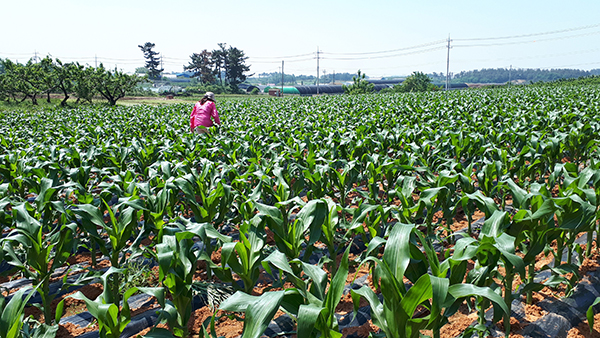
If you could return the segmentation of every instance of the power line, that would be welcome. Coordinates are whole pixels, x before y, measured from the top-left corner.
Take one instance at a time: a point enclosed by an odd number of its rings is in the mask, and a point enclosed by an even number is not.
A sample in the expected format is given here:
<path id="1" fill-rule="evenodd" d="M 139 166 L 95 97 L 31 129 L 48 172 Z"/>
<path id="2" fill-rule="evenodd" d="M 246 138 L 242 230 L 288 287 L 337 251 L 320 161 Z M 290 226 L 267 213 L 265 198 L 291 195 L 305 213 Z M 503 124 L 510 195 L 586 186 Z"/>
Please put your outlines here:
<path id="1" fill-rule="evenodd" d="M 515 60 L 538 59 L 549 58 L 563 56 L 572 55 L 576 55 L 590 53 L 599 52 L 600 49 L 596 48 L 596 49 L 581 50 L 577 51 L 572 51 L 564 53 L 547 54 L 528 56 L 524 56 L 507 58 L 485 59 L 480 59 L 458 60 L 454 60 L 457 62 L 485 62 L 502 61 Z"/>
<path id="2" fill-rule="evenodd" d="M 453 39 L 456 41 L 474 41 L 491 40 L 508 39 L 528 37 L 535 36 L 544 35 L 557 34 L 567 32 L 580 30 L 598 27 L 600 27 L 600 23 L 595 24 L 566 29 L 550 31 L 538 33 L 524 34 L 519 35 L 503 36 L 499 37 L 477 38 Z"/>
<path id="3" fill-rule="evenodd" d="M 316 55 L 313 53 L 305 53 L 307 54 L 302 54 L 290 56 L 269 57 L 264 57 L 248 56 L 249 59 L 284 59 L 300 57 L 311 56 Z"/>
<path id="4" fill-rule="evenodd" d="M 568 39 L 577 37 L 595 35 L 600 34 L 600 30 L 595 32 L 593 32 L 568 36 L 552 38 L 544 39 L 533 40 L 523 41 L 508 42 L 500 43 L 480 44 L 462 45 L 455 45 L 455 47 L 484 47 L 501 46 L 508 45 L 525 44 L 542 42 Z"/>
<path id="5" fill-rule="evenodd" d="M 436 47 L 423 50 L 415 51 L 411 52 L 379 56 L 354 58 L 352 57 L 338 58 L 322 57 L 322 59 L 333 60 L 343 61 L 358 60 L 368 60 L 375 59 L 388 58 L 402 56 L 418 54 L 444 49 L 447 47 L 445 46 L 439 46 L 441 47 Z"/>
<path id="6" fill-rule="evenodd" d="M 279 61 L 254 61 L 251 63 L 266 64 L 279 64 L 281 60 Z M 299 60 L 285 60 L 288 62 L 302 62 L 314 60 L 317 58 L 315 57 L 310 57 L 312 58 L 308 58 Z"/>
<path id="7" fill-rule="evenodd" d="M 390 50 L 373 52 L 369 52 L 349 53 L 336 53 L 322 52 L 323 54 L 338 55 L 359 55 L 380 54 L 389 53 L 401 51 L 408 50 L 436 45 L 442 44 L 446 42 L 445 40 L 439 40 L 427 43 L 413 46 Z"/>

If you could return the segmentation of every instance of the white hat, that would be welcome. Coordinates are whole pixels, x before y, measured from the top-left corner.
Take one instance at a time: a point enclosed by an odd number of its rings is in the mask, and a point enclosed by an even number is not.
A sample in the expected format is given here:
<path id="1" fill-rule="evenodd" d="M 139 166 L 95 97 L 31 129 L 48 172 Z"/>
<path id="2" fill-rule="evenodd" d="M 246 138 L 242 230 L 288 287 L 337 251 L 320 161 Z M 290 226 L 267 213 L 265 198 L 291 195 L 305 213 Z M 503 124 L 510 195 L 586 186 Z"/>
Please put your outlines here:
<path id="1" fill-rule="evenodd" d="M 207 94 L 203 95 L 211 100 L 214 100 L 214 93 L 212 92 L 206 92 L 206 93 Z"/>

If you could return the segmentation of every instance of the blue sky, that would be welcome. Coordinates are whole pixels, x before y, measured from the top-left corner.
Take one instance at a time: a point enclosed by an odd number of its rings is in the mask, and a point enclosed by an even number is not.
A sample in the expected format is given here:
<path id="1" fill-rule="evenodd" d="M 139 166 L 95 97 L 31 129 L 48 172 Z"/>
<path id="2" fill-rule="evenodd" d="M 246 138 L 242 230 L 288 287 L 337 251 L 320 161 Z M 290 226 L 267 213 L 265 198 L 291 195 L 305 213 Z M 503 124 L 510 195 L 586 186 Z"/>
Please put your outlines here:
<path id="1" fill-rule="evenodd" d="M 80 0 L 30 1 L 7 0 L 2 6 L 0 25 L 0 57 L 25 62 L 37 52 L 39 56 L 51 55 L 64 61 L 77 61 L 94 65 L 96 59 L 108 67 L 116 67 L 129 72 L 143 65 L 143 56 L 138 46 L 148 41 L 156 44 L 155 50 L 163 55 L 165 71 L 181 71 L 192 53 L 215 49 L 220 42 L 242 49 L 249 58 L 252 73 L 279 72 L 283 59 L 285 73 L 316 75 L 316 50 L 320 50 L 320 72 L 356 72 L 359 68 L 370 77 L 410 74 L 414 71 L 446 72 L 447 38 L 452 38 L 450 54 L 450 71 L 455 73 L 467 70 L 487 68 L 573 68 L 590 70 L 600 66 L 600 0 L 495 1 L 434 1 L 394 1 L 388 0 L 356 1 L 352 0 L 256 1 L 126 0 L 84 1 Z"/>

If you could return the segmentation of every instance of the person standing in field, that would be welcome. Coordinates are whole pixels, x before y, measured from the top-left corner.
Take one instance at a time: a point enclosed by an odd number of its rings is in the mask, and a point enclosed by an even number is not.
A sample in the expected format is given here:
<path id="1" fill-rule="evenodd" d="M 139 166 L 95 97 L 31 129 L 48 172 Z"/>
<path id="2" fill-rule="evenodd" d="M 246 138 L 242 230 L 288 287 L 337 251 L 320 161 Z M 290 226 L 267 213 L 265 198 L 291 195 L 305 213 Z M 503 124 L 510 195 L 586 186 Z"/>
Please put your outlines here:
<path id="1" fill-rule="evenodd" d="M 214 123 L 220 125 L 220 121 L 219 116 L 214 99 L 214 93 L 208 91 L 201 100 L 196 103 L 194 107 L 190 116 L 190 128 L 191 132 L 199 134 L 202 133 L 207 133 L 209 128 L 214 125 L 212 119 L 214 119 Z"/>

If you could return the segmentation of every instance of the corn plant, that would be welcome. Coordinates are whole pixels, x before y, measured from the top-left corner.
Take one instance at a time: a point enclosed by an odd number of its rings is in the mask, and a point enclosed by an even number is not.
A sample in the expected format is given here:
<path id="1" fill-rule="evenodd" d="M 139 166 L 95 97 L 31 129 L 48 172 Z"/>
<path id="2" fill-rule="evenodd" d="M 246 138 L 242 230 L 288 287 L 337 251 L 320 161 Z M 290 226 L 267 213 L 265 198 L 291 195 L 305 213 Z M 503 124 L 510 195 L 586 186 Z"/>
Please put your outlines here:
<path id="1" fill-rule="evenodd" d="M 340 266 L 336 269 L 327 289 L 327 276 L 322 270 L 310 268 L 305 264 L 303 270 L 312 280 L 312 287 L 315 297 L 310 297 L 311 293 L 307 293 L 305 288 L 302 293 L 308 301 L 308 304 L 300 305 L 297 313 L 298 323 L 298 335 L 305 337 L 316 337 L 318 332 L 323 337 L 341 337 L 335 315 L 335 309 L 340 301 L 348 274 L 348 258 L 350 245 L 344 253 L 340 262 Z"/>
<path id="2" fill-rule="evenodd" d="M 50 293 L 50 279 L 55 269 L 64 265 L 78 245 L 74 235 L 77 228 L 76 224 L 72 223 L 67 224 L 59 223 L 46 231 L 40 222 L 31 216 L 26 203 L 14 207 L 13 212 L 17 227 L 11 231 L 7 237 L 3 238 L 0 242 L 7 263 L 16 267 L 32 280 L 33 284 L 38 285 L 37 291 L 42 299 L 42 307 L 46 325 L 53 325 L 52 309 L 50 305 L 55 295 Z M 24 257 L 16 252 L 20 248 L 25 251 L 26 256 Z M 64 283 L 63 288 L 69 287 Z"/>
<path id="3" fill-rule="evenodd" d="M 87 298 L 84 294 L 79 291 L 68 297 L 84 301 L 88 311 L 98 322 L 99 334 L 101 338 L 118 338 L 127 325 L 131 320 L 131 312 L 127 300 L 134 294 L 139 291 L 146 293 L 157 298 L 159 302 L 164 304 L 164 297 L 162 288 L 140 288 L 134 287 L 127 290 L 123 290 L 122 303 L 112 295 L 112 285 L 114 280 L 118 280 L 118 278 L 111 278 L 112 275 L 123 273 L 123 269 L 119 269 L 112 267 L 100 277 L 104 287 L 103 293 L 94 300 Z"/>
<path id="4" fill-rule="evenodd" d="M 126 199 L 110 208 L 105 200 L 101 200 L 106 209 L 109 219 L 107 223 L 104 222 L 102 213 L 99 208 L 88 204 L 79 205 L 77 209 L 73 210 L 74 214 L 80 216 L 84 227 L 90 235 L 94 237 L 94 241 L 99 244 L 99 248 L 102 253 L 110 258 L 111 266 L 115 268 L 119 268 L 126 258 L 124 250 L 130 247 L 130 238 L 134 235 L 137 228 L 137 220 L 136 209 L 143 209 L 139 199 L 135 200 Z M 107 298 L 107 301 L 117 303 L 121 298 L 119 290 L 120 279 L 120 274 L 113 274 L 109 277 L 114 278 L 110 288 L 112 298 Z M 108 243 L 105 243 L 100 235 L 95 228 L 103 229 L 108 237 Z M 116 217 L 113 209 L 120 210 L 119 217 Z"/>
<path id="5" fill-rule="evenodd" d="M 193 233 L 176 229 L 166 229 L 169 231 L 163 237 L 162 242 L 156 246 L 156 256 L 159 266 L 159 278 L 170 296 L 172 304 L 176 311 L 176 318 L 172 318 L 168 322 L 174 335 L 178 337 L 187 337 L 188 333 L 187 324 L 191 316 L 193 295 L 192 286 L 193 277 L 196 271 L 195 267 L 200 254 L 194 247 Z"/>
<path id="6" fill-rule="evenodd" d="M 300 337 L 341 337 L 336 318 L 334 314 L 342 295 L 348 273 L 348 258 L 350 246 L 344 253 L 337 271 L 330 280 L 322 269 L 296 259 L 289 262 L 281 252 L 276 251 L 266 258 L 263 267 L 272 273 L 269 263 L 280 270 L 294 284 L 295 288 L 266 293 L 259 297 L 248 295 L 239 291 L 222 303 L 220 308 L 227 311 L 246 312 L 243 337 L 260 337 L 280 307 L 294 315 L 297 321 L 297 332 Z M 290 264 L 301 266 L 301 270 L 307 278 L 303 280 L 295 271 Z"/>
<path id="7" fill-rule="evenodd" d="M 184 230 L 190 232 L 199 237 L 205 247 L 199 254 L 199 259 L 206 262 L 208 279 L 212 277 L 213 273 L 216 274 L 219 279 L 226 282 L 232 282 L 231 274 L 226 264 L 216 265 L 211 258 L 211 254 L 219 248 L 223 246 L 224 243 L 231 242 L 232 238 L 221 234 L 209 223 L 195 223 L 188 221 L 182 220 L 182 222 L 185 227 Z"/>
<path id="8" fill-rule="evenodd" d="M 355 169 L 356 161 L 348 161 L 350 162 L 345 162 L 343 168 L 337 169 L 333 167 L 329 168 L 332 174 L 330 174 L 332 185 L 336 187 L 339 192 L 339 196 L 338 200 L 341 205 L 345 206 L 346 200 L 348 193 L 351 189 L 357 178 L 358 174 L 357 170 Z"/>
<path id="9" fill-rule="evenodd" d="M 23 288 L 16 292 L 8 302 L 4 296 L 0 292 L 0 338 L 18 338 L 22 337 L 22 330 L 24 323 L 24 310 L 27 303 L 34 293 L 30 291 L 28 295 L 23 294 L 27 291 Z M 60 318 L 58 315 L 56 321 L 58 322 Z M 59 329 L 57 325 L 55 329 Z"/>
<path id="10" fill-rule="evenodd" d="M 223 269 L 225 274 L 224 281 L 232 282 L 231 272 L 235 272 L 240 277 L 243 282 L 243 290 L 247 293 L 251 293 L 258 279 L 260 272 L 260 268 L 263 256 L 262 250 L 265 245 L 264 234 L 264 229 L 260 224 L 254 224 L 245 221 L 240 225 L 239 242 L 228 242 L 223 244 L 221 255 L 221 261 L 223 266 L 227 265 L 231 268 L 224 267 Z"/>
<path id="11" fill-rule="evenodd" d="M 294 221 L 285 225 L 285 216 L 281 213 L 281 209 L 257 203 L 258 214 L 273 232 L 275 239 L 275 244 L 280 252 L 284 253 L 289 260 L 299 258 L 303 248 L 303 244 L 307 243 L 305 235 L 311 229 L 318 228 L 323 223 L 326 212 L 324 204 L 319 202 L 319 200 L 311 200 L 303 206 Z M 319 239 L 319 233 L 311 230 L 308 242 L 309 246 L 313 244 Z M 309 247 L 304 255 L 305 260 L 309 258 L 312 249 Z M 304 204 L 301 200 L 297 202 Z"/>
<path id="12" fill-rule="evenodd" d="M 184 201 L 191 209 L 194 214 L 197 223 L 212 222 L 218 224 L 223 221 L 228 208 L 231 204 L 233 197 L 231 193 L 231 187 L 221 182 L 219 182 L 213 186 L 208 185 L 204 182 L 205 176 L 196 176 L 192 174 L 188 174 L 173 181 L 174 185 L 183 191 L 186 197 Z M 196 196 L 199 196 L 199 202 L 196 202 Z"/>
<path id="13" fill-rule="evenodd" d="M 421 275 L 410 289 L 406 290 L 403 279 L 411 259 L 410 239 L 415 227 L 411 225 L 398 223 L 392 229 L 388 238 L 382 259 L 371 256 L 367 257 L 362 264 L 369 262 L 375 263 L 373 280 L 378 282 L 378 289 L 382 291 L 383 301 L 381 301 L 370 287 L 364 286 L 357 290 L 351 291 L 356 310 L 362 296 L 370 303 L 373 322 L 383 331 L 387 337 L 419 337 L 420 330 L 428 328 L 435 328 L 434 336 L 439 337 L 440 322 L 438 318 L 441 314 L 442 309 L 450 307 L 456 302 L 461 302 L 464 298 L 472 296 L 483 297 L 494 303 L 494 309 L 499 308 L 504 313 L 510 313 L 501 297 L 488 288 L 469 284 L 457 284 L 449 285 L 448 279 L 432 276 L 427 274 Z M 414 317 L 415 310 L 418 305 L 422 305 L 430 311 L 430 315 L 420 318 Z M 443 314 L 450 315 L 451 311 Z"/>

